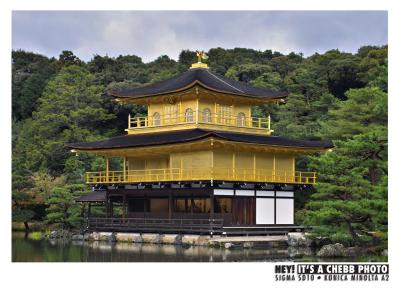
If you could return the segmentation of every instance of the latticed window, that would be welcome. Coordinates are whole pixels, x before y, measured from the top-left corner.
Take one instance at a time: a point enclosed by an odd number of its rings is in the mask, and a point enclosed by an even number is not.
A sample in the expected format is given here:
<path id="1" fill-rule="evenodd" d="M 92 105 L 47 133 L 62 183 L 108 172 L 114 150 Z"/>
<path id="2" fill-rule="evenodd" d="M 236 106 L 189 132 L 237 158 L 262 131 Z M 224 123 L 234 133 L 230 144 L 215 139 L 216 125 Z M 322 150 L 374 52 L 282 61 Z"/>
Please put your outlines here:
<path id="1" fill-rule="evenodd" d="M 212 123 L 211 122 L 211 113 L 210 109 L 207 108 L 203 110 L 202 115 L 202 122 Z"/>
<path id="2" fill-rule="evenodd" d="M 238 127 L 242 127 L 245 126 L 245 114 L 242 112 L 241 111 L 238 115 L 237 120 L 237 125 Z"/>
<path id="3" fill-rule="evenodd" d="M 177 123 L 178 121 L 178 109 L 176 104 L 169 104 L 164 106 L 166 107 L 164 108 L 165 112 L 165 123 L 170 124 Z"/>
<path id="4" fill-rule="evenodd" d="M 231 106 L 223 105 L 219 105 L 218 110 L 218 117 L 219 123 L 224 124 L 231 124 L 232 114 L 232 108 Z"/>
<path id="5" fill-rule="evenodd" d="M 153 126 L 157 126 L 161 125 L 160 116 L 161 115 L 157 112 L 156 111 L 153 115 Z"/>
<path id="6" fill-rule="evenodd" d="M 185 114 L 185 122 L 193 122 L 193 110 L 191 108 L 187 108 L 189 109 L 186 109 Z"/>

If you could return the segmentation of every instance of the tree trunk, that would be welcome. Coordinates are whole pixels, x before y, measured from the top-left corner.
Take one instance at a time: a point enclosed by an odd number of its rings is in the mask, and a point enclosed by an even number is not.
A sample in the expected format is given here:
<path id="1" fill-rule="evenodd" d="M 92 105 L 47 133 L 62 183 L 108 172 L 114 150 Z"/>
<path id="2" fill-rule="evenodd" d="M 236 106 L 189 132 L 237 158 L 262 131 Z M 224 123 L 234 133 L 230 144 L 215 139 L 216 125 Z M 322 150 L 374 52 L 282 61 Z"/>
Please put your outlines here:
<path id="1" fill-rule="evenodd" d="M 24 221 L 23 224 L 24 222 L 25 232 L 29 232 L 30 228 L 29 227 L 28 221 Z"/>
<path id="2" fill-rule="evenodd" d="M 359 240 L 357 235 L 352 226 L 350 221 L 346 221 L 346 223 L 348 227 L 348 229 L 352 237 L 353 242 L 356 246 L 358 244 Z"/>
<path id="3" fill-rule="evenodd" d="M 377 184 L 379 179 L 379 175 L 376 169 L 374 168 L 369 168 L 369 175 L 370 181 L 372 185 L 376 185 Z"/>
<path id="4" fill-rule="evenodd" d="M 68 216 L 68 211 L 69 207 L 68 206 L 64 206 L 63 221 L 63 229 L 67 229 L 67 231 L 70 227 L 69 228 L 68 218 L 69 214 Z"/>

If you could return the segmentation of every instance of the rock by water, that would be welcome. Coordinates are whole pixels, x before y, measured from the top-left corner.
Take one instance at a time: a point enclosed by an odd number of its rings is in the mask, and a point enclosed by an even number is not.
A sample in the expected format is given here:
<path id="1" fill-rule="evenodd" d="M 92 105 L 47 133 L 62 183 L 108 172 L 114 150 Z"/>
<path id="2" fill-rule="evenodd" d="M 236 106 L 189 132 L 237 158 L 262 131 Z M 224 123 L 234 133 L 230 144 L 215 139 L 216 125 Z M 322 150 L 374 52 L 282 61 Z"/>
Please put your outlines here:
<path id="1" fill-rule="evenodd" d="M 117 242 L 135 243 L 140 243 L 142 242 L 142 238 L 140 234 L 138 233 L 116 233 L 115 236 Z"/>
<path id="2" fill-rule="evenodd" d="M 232 243 L 228 242 L 224 244 L 224 247 L 227 249 L 231 248 L 233 245 Z"/>
<path id="3" fill-rule="evenodd" d="M 287 244 L 292 247 L 310 247 L 312 243 L 312 240 L 307 237 L 305 233 L 302 233 L 294 232 L 292 233 L 288 233 L 288 237 Z"/>
<path id="4" fill-rule="evenodd" d="M 320 257 L 343 257 L 347 256 L 347 252 L 346 249 L 343 244 L 337 243 L 333 244 L 324 245 L 317 253 L 317 256 Z"/>

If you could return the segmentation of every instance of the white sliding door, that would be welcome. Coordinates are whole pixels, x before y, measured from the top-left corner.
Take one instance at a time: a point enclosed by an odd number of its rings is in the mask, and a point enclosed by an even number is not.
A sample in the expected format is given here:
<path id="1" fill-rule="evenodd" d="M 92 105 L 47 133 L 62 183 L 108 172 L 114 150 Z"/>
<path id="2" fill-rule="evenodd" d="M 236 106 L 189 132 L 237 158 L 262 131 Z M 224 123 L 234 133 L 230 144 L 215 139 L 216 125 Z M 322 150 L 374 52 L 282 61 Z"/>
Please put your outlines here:
<path id="1" fill-rule="evenodd" d="M 283 199 L 277 198 L 276 201 L 276 224 L 293 224 L 294 222 L 294 199 Z"/>
<path id="2" fill-rule="evenodd" d="M 256 198 L 256 224 L 274 224 L 274 199 L 272 198 Z"/>

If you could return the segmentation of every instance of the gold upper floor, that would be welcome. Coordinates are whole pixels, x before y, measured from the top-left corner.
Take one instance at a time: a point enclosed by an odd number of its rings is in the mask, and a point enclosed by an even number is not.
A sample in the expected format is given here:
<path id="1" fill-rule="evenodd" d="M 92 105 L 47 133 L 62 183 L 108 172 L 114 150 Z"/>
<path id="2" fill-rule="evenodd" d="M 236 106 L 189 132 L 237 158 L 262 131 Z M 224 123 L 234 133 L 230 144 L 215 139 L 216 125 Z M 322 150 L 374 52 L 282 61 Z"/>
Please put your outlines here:
<path id="1" fill-rule="evenodd" d="M 252 106 L 258 104 L 256 100 L 218 93 L 210 91 L 199 86 L 196 86 L 183 92 L 154 97 L 134 102 L 147 106 L 147 116 L 133 116 L 129 115 L 127 133 L 132 134 L 152 133 L 166 131 L 200 128 L 223 131 L 229 131 L 256 134 L 270 135 L 273 131 L 271 128 L 270 116 L 266 116 L 261 118 L 252 116 Z"/>

